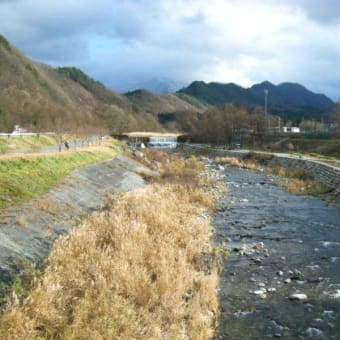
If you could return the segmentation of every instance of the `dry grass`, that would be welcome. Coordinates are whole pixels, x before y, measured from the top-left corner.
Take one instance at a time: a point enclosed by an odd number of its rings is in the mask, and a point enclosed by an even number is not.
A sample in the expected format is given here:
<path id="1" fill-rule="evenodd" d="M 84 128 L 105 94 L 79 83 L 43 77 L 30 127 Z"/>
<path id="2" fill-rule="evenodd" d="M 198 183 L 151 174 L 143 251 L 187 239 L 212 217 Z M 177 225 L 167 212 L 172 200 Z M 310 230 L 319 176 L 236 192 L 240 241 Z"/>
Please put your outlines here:
<path id="1" fill-rule="evenodd" d="M 22 227 L 26 227 L 26 222 L 24 217 L 22 216 L 17 216 L 15 220 L 15 223 Z"/>
<path id="2" fill-rule="evenodd" d="M 239 167 L 247 169 L 257 169 L 258 167 L 258 165 L 256 161 L 252 159 L 250 160 L 241 160 L 237 158 L 231 157 L 216 157 L 215 160 L 216 163 L 221 164 L 230 164 L 230 165 Z"/>
<path id="3" fill-rule="evenodd" d="M 17 302 L 8 307 L 0 322 L 0 335 L 2 339 L 37 339 L 41 338 L 62 339 L 207 339 L 212 337 L 216 320 L 218 316 L 218 303 L 216 293 L 218 276 L 213 266 L 207 270 L 199 265 L 202 255 L 213 257 L 213 250 L 210 244 L 211 230 L 208 220 L 196 217 L 214 206 L 214 199 L 193 186 L 174 184 L 160 184 L 154 183 L 132 192 L 123 194 L 114 199 L 107 211 L 94 214 L 68 236 L 62 238 L 57 241 L 48 259 L 44 275 L 37 281 L 34 289 L 28 298 L 22 303 Z M 169 177 L 168 172 L 164 172 L 164 176 Z M 175 175 L 170 175 L 177 180 Z"/>
<path id="4" fill-rule="evenodd" d="M 282 167 L 267 167 L 266 170 L 268 173 L 276 175 L 283 177 L 283 179 L 280 183 L 281 187 L 290 192 L 296 194 L 305 194 L 317 195 L 326 193 L 330 190 L 323 185 L 319 182 L 307 176 L 303 169 L 301 168 L 290 169 L 286 169 Z"/>
<path id="5" fill-rule="evenodd" d="M 311 180 L 292 179 L 288 179 L 281 183 L 282 187 L 289 192 L 296 194 L 310 194 L 314 195 L 323 194 L 329 191 L 328 189 L 323 186 L 320 182 Z"/>
<path id="6" fill-rule="evenodd" d="M 305 194 L 318 195 L 326 193 L 329 191 L 326 187 L 319 182 L 307 176 L 302 168 L 287 169 L 283 167 L 270 167 L 265 167 L 267 173 L 273 174 L 284 178 L 280 183 L 281 187 L 290 192 L 296 194 Z M 241 160 L 236 158 L 230 157 L 216 157 L 214 162 L 221 164 L 229 164 L 243 168 L 252 169 L 257 169 L 268 160 L 272 159 L 272 155 L 262 154 L 248 154 L 249 159 L 245 159 Z"/>
<path id="7" fill-rule="evenodd" d="M 186 159 L 183 159 L 177 156 L 157 150 L 145 149 L 143 152 L 143 157 L 136 157 L 138 161 L 160 173 L 160 177 L 152 180 L 161 183 L 168 183 L 179 184 L 192 187 L 199 187 L 202 178 L 201 173 L 205 166 L 193 155 Z"/>
<path id="8" fill-rule="evenodd" d="M 269 173 L 280 176 L 297 179 L 304 180 L 308 179 L 308 177 L 302 168 L 297 168 L 291 169 L 293 168 L 287 169 L 283 167 L 267 167 L 266 169 L 268 173 Z"/>

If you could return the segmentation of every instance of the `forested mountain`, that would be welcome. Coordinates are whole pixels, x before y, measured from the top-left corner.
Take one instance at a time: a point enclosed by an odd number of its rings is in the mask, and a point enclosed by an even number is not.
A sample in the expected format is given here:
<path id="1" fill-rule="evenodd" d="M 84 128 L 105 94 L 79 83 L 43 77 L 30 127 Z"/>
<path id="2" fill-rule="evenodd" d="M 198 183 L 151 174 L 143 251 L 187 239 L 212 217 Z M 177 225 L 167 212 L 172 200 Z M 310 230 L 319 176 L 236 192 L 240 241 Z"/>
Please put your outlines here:
<path id="1" fill-rule="evenodd" d="M 195 81 L 185 88 L 178 91 L 179 94 L 187 94 L 205 103 L 212 105 L 220 105 L 228 103 L 235 103 L 249 107 L 264 106 L 264 91 L 268 89 L 268 109 L 274 114 L 279 114 L 291 119 L 304 116 L 304 118 L 317 118 L 328 111 L 334 103 L 330 98 L 322 94 L 317 94 L 310 91 L 301 85 L 294 83 L 282 83 L 277 86 L 267 81 L 254 85 L 250 88 L 244 88 L 232 83 L 225 84 L 219 83 L 206 83 L 202 81 Z"/>
<path id="2" fill-rule="evenodd" d="M 309 107 L 316 108 L 322 110 L 326 110 L 330 108 L 333 104 L 332 100 L 326 96 L 322 94 L 317 94 L 310 91 L 300 84 L 294 83 L 285 82 L 280 84 L 276 86 L 266 80 L 265 82 L 258 84 L 252 86 L 249 90 L 254 95 L 263 100 L 264 90 L 267 89 L 268 91 L 268 104 L 271 106 L 294 107 Z"/>

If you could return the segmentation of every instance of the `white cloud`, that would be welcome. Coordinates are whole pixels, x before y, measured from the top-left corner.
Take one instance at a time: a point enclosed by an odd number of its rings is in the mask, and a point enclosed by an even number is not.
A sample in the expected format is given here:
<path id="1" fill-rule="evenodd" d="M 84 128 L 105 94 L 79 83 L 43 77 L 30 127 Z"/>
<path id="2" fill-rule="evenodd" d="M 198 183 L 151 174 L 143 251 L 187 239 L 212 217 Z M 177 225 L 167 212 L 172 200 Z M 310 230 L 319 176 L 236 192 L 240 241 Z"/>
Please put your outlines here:
<path id="1" fill-rule="evenodd" d="M 119 89 L 130 83 L 161 77 L 186 82 L 198 79 L 209 81 L 233 82 L 246 86 L 266 79 L 274 82 L 297 81 L 317 91 L 325 91 L 334 98 L 339 96 L 340 71 L 338 64 L 340 49 L 337 39 L 340 34 L 340 6 L 336 0 L 319 1 L 313 0 L 209 0 L 127 0 L 123 1 L 99 0 L 75 0 L 52 2 L 40 0 L 16 0 L 12 1 L 0 1 L 0 31 L 31 57 L 49 63 L 78 65 L 95 77 Z"/>

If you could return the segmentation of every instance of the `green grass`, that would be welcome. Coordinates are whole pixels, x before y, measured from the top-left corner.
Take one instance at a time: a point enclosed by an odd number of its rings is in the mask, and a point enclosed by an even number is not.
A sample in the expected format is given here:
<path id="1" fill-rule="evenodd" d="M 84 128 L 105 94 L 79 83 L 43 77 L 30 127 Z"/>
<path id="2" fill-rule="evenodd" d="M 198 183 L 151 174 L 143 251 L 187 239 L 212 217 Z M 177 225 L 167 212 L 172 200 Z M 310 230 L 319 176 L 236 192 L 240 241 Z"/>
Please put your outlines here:
<path id="1" fill-rule="evenodd" d="M 45 193 L 54 185 L 73 170 L 79 167 L 99 162 L 113 157 L 122 151 L 117 147 L 100 147 L 89 151 L 72 152 L 52 155 L 31 157 L 19 157 L 12 159 L 6 159 L 0 160 L 0 210 L 10 207 L 16 206 L 23 202 L 41 195 Z"/>
<path id="2" fill-rule="evenodd" d="M 39 135 L 41 136 L 13 136 L 9 137 L 3 136 L 0 137 L 0 153 L 6 153 L 10 151 L 18 150 L 23 149 L 29 149 L 33 151 L 37 151 L 40 147 L 58 144 L 57 140 L 56 140 L 55 136 Z"/>
<path id="3" fill-rule="evenodd" d="M 29 293 L 35 278 L 39 277 L 40 273 L 39 269 L 35 265 L 25 258 L 21 258 L 9 264 L 8 268 L 8 272 L 4 274 L 0 283 L 0 309 L 7 304 L 14 293 L 18 299 L 22 301 L 23 299 L 27 297 Z"/>

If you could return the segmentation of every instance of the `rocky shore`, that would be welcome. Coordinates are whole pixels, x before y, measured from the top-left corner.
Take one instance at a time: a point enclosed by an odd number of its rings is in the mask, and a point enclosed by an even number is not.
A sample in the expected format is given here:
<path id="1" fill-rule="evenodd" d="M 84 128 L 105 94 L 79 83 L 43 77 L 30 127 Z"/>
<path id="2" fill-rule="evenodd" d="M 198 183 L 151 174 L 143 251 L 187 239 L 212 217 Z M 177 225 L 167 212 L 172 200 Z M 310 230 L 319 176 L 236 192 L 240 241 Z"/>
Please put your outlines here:
<path id="1" fill-rule="evenodd" d="M 220 197 L 214 220 L 216 246 L 230 253 L 230 257 L 223 262 L 224 269 L 220 279 L 219 295 L 221 310 L 221 317 L 217 339 L 269 339 L 274 338 L 295 339 L 339 339 L 340 329 L 340 212 L 337 206 L 327 204 L 319 199 L 291 194 L 279 188 L 275 183 L 275 178 L 259 172 L 227 166 L 217 165 L 206 159 L 207 166 L 221 177 L 229 188 L 228 193 Z"/>

